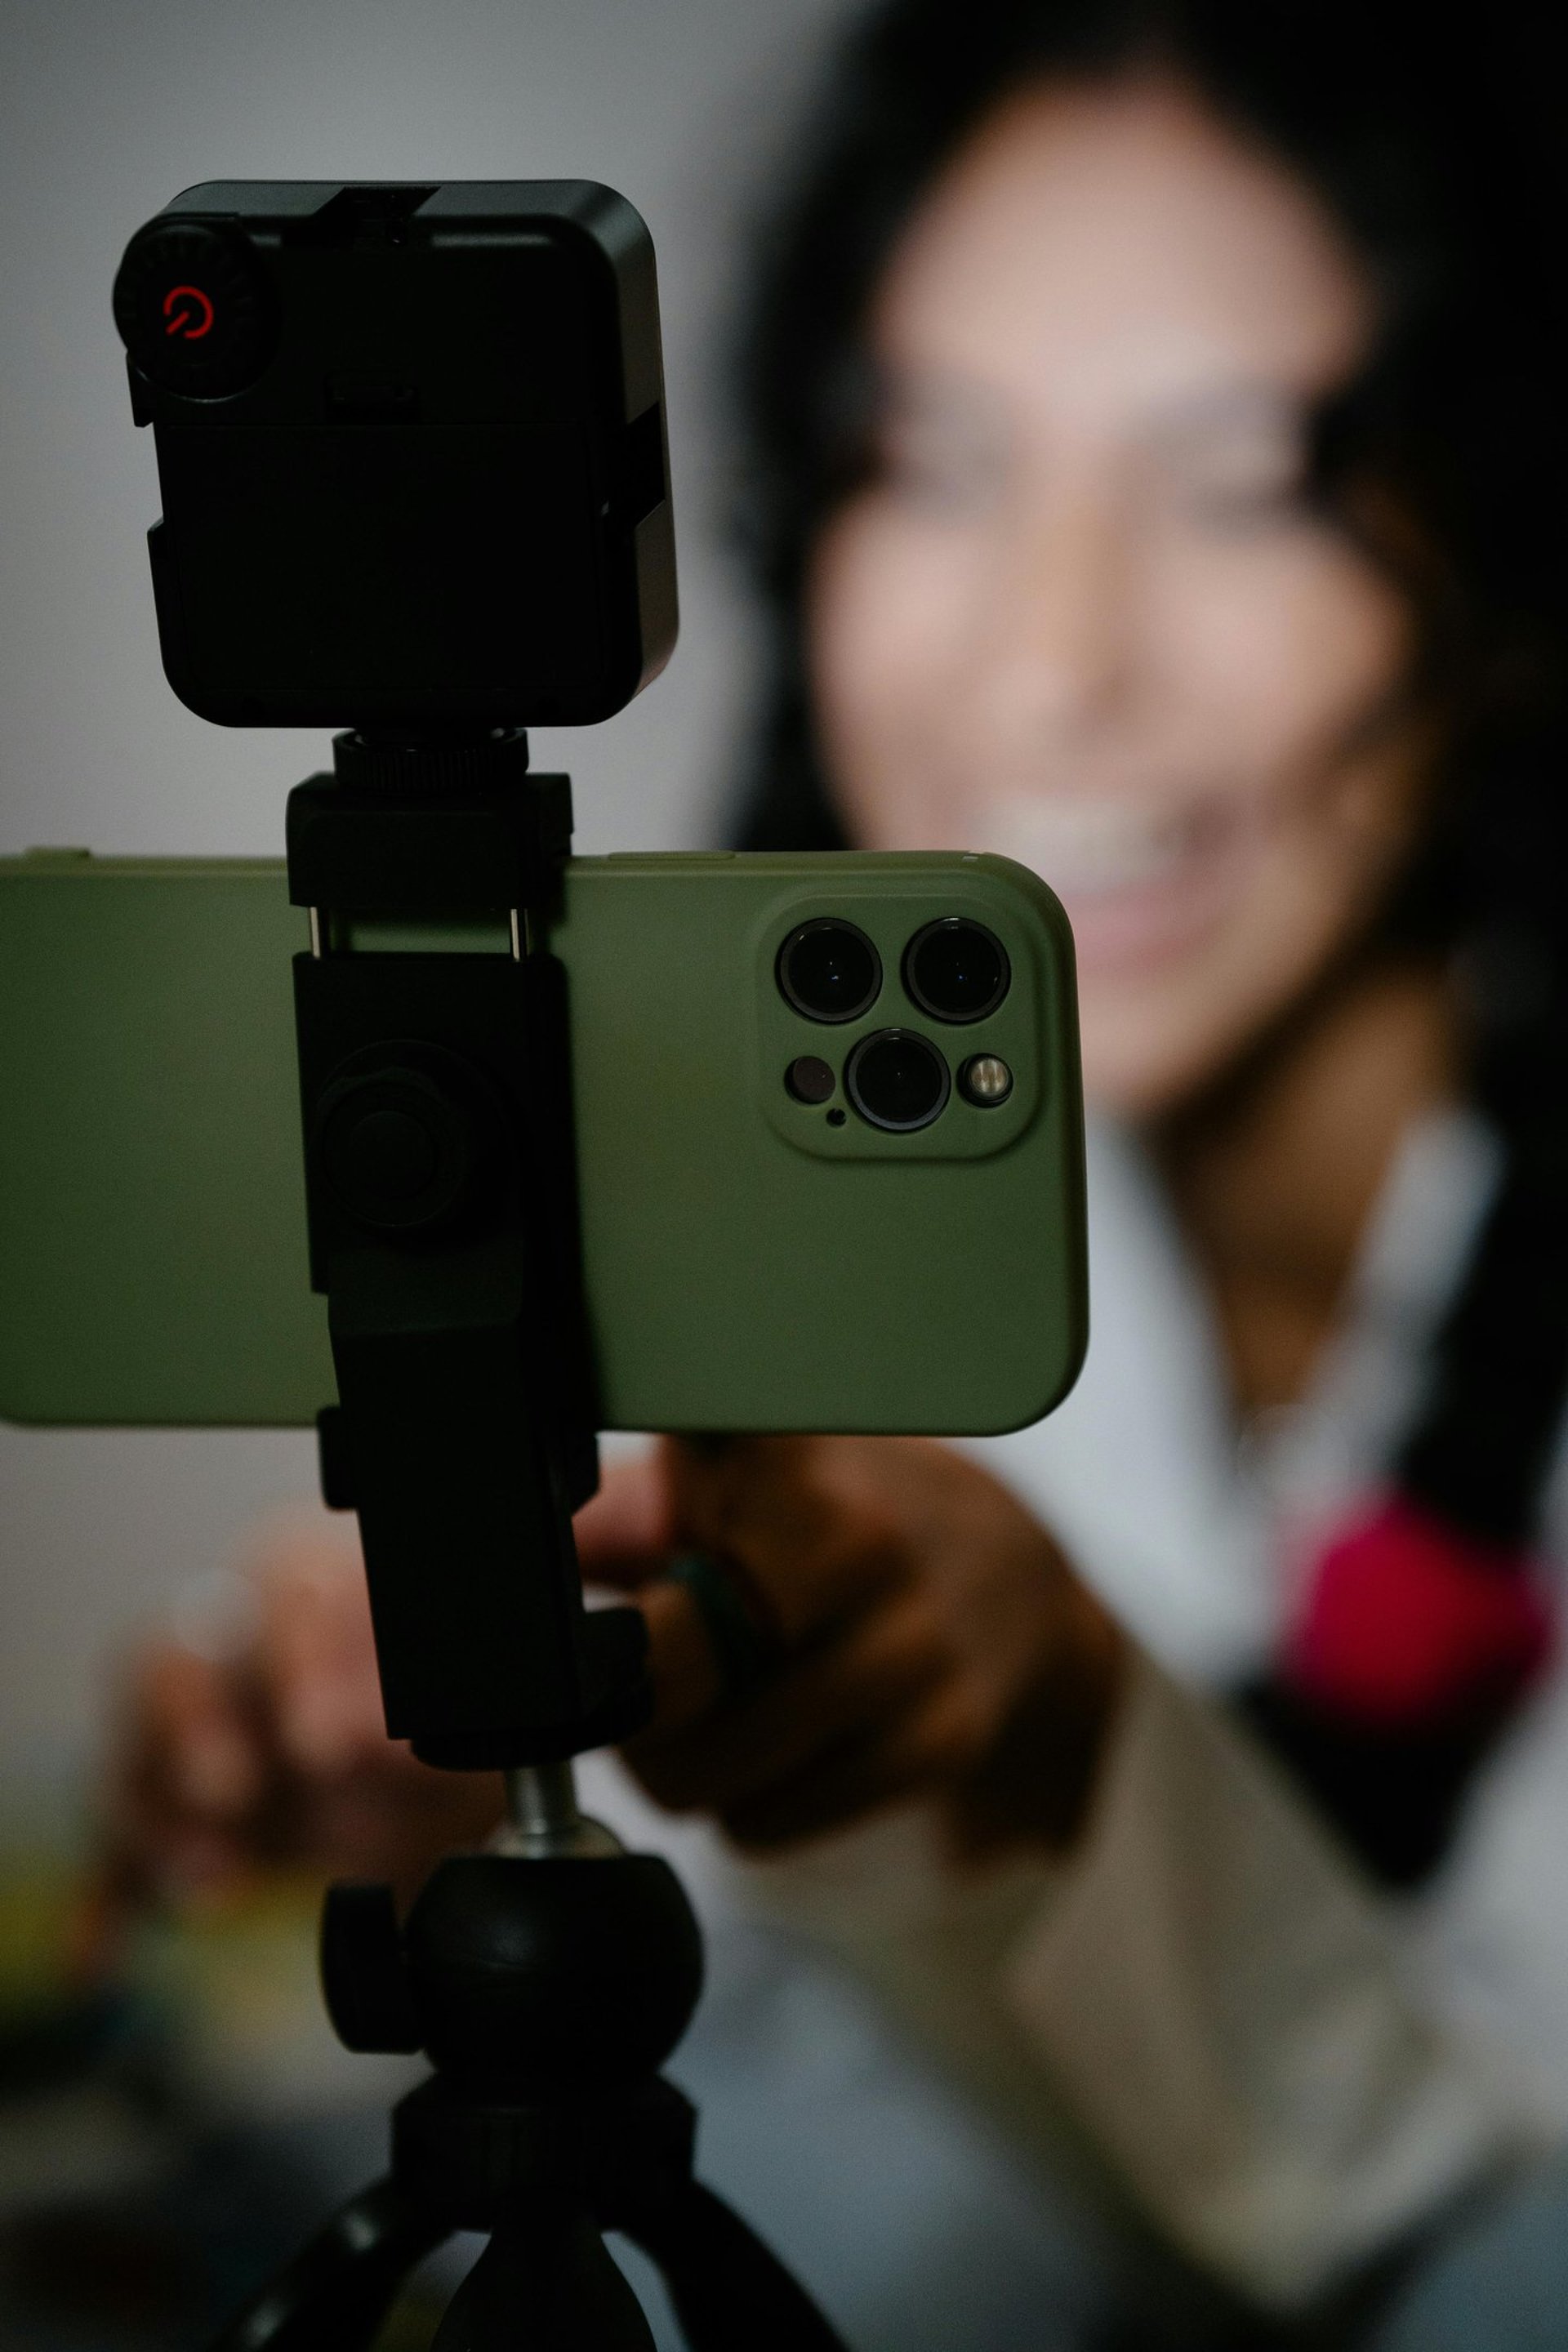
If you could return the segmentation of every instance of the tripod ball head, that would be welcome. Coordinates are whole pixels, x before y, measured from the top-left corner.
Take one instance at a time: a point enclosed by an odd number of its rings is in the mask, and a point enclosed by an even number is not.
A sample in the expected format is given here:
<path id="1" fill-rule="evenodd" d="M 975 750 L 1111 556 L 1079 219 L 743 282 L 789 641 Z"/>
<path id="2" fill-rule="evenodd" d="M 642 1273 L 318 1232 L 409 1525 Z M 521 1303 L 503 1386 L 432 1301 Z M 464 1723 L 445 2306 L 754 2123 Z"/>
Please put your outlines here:
<path id="1" fill-rule="evenodd" d="M 700 1994 L 702 1947 L 690 1906 L 672 1871 L 656 1855 L 534 1859 L 479 1853 L 453 1856 L 437 1865 L 399 1932 L 388 1889 L 334 1886 L 323 1919 L 322 1974 L 334 2026 L 351 2049 L 426 2050 L 439 2071 L 503 2084 L 511 2096 L 538 2101 L 621 2089 L 653 2074 L 679 2042 Z"/>

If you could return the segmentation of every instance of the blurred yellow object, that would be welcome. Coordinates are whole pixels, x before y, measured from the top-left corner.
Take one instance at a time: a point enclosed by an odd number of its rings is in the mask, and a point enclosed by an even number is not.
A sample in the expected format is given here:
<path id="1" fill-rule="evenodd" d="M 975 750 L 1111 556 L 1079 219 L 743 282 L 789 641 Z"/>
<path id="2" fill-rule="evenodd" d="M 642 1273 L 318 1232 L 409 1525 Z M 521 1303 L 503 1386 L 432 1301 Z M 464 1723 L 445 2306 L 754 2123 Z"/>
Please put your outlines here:
<path id="1" fill-rule="evenodd" d="M 58 2008 L 79 1991 L 81 1927 L 85 1886 L 79 1864 L 67 1854 L 0 1847 L 0 2034 L 10 2035 Z"/>
<path id="2" fill-rule="evenodd" d="M 325 2015 L 318 1975 L 317 1932 L 323 1882 L 312 1874 L 279 1872 L 199 1897 L 136 1923 L 127 1938 L 122 1975 L 133 1997 L 154 2013 L 182 2090 L 209 2113 L 250 2116 L 321 2112 L 386 2099 L 421 2070 L 417 2063 L 353 2056 L 337 2042 Z"/>
<path id="3" fill-rule="evenodd" d="M 113 2045 L 121 2011 L 114 1992 L 94 1967 L 94 1895 L 79 1811 L 64 1791 L 12 1788 L 0 1789 L 0 2219 L 7 2222 L 67 2200 L 103 2200 L 134 2189 L 156 2172 L 162 2154 L 152 2125 L 125 2096 L 102 2061 Z"/>
<path id="4" fill-rule="evenodd" d="M 0 1783 L 0 2089 L 8 2072 L 6 2053 L 99 1991 L 91 1962 L 93 1899 L 87 1839 L 76 1790 L 64 1782 Z"/>

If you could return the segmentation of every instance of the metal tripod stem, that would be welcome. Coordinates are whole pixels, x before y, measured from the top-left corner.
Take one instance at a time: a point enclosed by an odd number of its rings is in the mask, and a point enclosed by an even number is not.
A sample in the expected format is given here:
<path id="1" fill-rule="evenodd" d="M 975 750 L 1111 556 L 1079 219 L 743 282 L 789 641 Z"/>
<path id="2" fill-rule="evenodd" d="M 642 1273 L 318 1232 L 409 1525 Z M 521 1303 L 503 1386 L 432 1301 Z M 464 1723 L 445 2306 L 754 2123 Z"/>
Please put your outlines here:
<path id="1" fill-rule="evenodd" d="M 570 1850 L 570 1843 L 582 1820 L 577 1805 L 574 1762 L 570 1758 L 552 1763 L 517 1768 L 505 1774 L 509 1822 L 518 1836 L 538 1843 L 542 1851 Z"/>
<path id="2" fill-rule="evenodd" d="M 569 1759 L 555 1762 L 515 1768 L 504 1775 L 509 1818 L 491 1845 L 491 1851 L 526 1859 L 610 1858 L 624 1852 L 621 1843 L 606 1826 L 582 1814 L 577 1804 L 574 1767 Z"/>

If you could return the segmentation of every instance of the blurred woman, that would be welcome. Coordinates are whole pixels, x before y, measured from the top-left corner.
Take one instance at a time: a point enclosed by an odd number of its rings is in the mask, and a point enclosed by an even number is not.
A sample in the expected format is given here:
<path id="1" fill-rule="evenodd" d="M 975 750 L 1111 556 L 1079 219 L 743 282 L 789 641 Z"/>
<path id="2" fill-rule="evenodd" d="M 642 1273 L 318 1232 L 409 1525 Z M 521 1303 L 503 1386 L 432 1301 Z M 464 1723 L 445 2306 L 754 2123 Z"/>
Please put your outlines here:
<path id="1" fill-rule="evenodd" d="M 1258 1666 L 1275 1615 L 1282 1636 L 1258 1712 L 1378 1871 L 1416 1880 L 1441 1854 L 1471 1767 L 1545 1654 L 1545 1607 L 1529 1575 L 1568 1364 L 1568 1277 L 1556 1235 L 1563 1046 L 1560 636 L 1556 121 L 1533 110 L 1522 26 L 1493 16 L 1485 47 L 1436 40 L 1404 10 L 980 6 L 893 9 L 868 36 L 763 300 L 750 361 L 750 547 L 775 621 L 773 688 L 744 834 L 748 844 L 1002 848 L 1046 874 L 1073 916 L 1089 1097 L 1136 1131 L 1202 1294 L 1229 1417 L 1257 1456 L 1271 1414 L 1300 1403 L 1341 1326 L 1355 1265 L 1411 1142 L 1448 1114 L 1448 1191 L 1468 1194 L 1424 1270 L 1442 1321 L 1360 1475 L 1384 1509 L 1347 1557 L 1319 1525 L 1285 1530 L 1294 1577 L 1245 1596 L 1187 1561 L 1184 1664 Z"/>
<path id="2" fill-rule="evenodd" d="M 1530 2143 L 1533 2097 L 1500 2081 L 1460 2029 L 1479 2010 L 1526 2063 L 1546 2127 L 1568 2121 L 1568 1865 L 1554 1818 L 1568 1790 L 1568 1725 L 1551 1663 L 1555 1568 L 1568 1544 L 1553 1475 L 1568 1357 L 1563 741 L 1562 170 L 1531 10 L 1501 7 L 1468 40 L 1399 8 L 1149 0 L 891 0 L 847 47 L 795 200 L 767 248 L 744 373 L 744 542 L 773 626 L 767 698 L 739 838 L 749 847 L 992 848 L 1025 859 L 1063 897 L 1077 937 L 1088 1092 L 1095 1336 L 1081 1389 L 1048 1424 L 982 1446 L 799 1439 L 665 1454 L 615 1481 L 584 1520 L 584 1562 L 638 1592 L 650 1625 L 660 1712 L 631 1761 L 661 1802 L 714 1812 L 752 1850 L 884 1824 L 775 1880 L 778 1901 L 852 1951 L 896 2011 L 1016 2136 L 1043 2148 L 1058 2095 L 1171 2236 L 1258 2299 L 1300 2305 L 1408 2235 Z M 121 1807 L 129 1854 L 232 1856 L 277 1810 L 277 1759 L 317 1794 L 377 1737 L 363 1625 L 325 1677 L 253 1650 L 243 1720 L 231 1677 L 170 1654 L 144 1669 Z M 740 1688 L 708 1640 L 716 1578 L 751 1615 L 759 1677 Z M 1182 1696 L 1182 1682 L 1227 1692 L 1300 1790 L 1294 1806 L 1251 1748 Z M 413 1780 L 377 1762 L 393 1840 Z M 1314 1813 L 1405 1906 L 1373 1897 Z"/>

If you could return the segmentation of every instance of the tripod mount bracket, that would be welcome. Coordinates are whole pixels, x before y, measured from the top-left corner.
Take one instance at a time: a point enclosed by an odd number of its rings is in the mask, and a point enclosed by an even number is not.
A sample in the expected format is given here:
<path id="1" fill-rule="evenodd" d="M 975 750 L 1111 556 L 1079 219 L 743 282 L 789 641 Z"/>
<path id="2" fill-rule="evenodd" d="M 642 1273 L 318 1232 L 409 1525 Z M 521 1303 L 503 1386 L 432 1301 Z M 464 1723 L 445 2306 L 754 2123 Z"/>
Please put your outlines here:
<path id="1" fill-rule="evenodd" d="M 312 947 L 294 970 L 312 1285 L 325 1295 L 340 1400 L 321 1420 L 323 1493 L 359 1515 L 388 1729 L 429 1762 L 455 1769 L 508 1768 L 566 1757 L 626 1735 L 647 1717 L 641 1618 L 634 1610 L 584 1610 L 570 1517 L 596 1486 L 594 1390 L 580 1277 L 564 971 L 535 943 L 557 896 L 573 829 L 569 781 L 529 772 L 526 738 L 515 730 L 427 745 L 340 737 L 334 775 L 312 777 L 290 796 L 288 826 L 289 895 L 311 910 Z"/>

